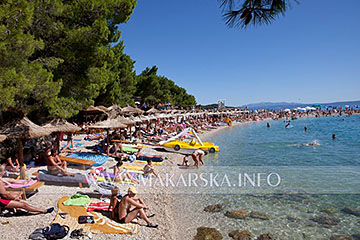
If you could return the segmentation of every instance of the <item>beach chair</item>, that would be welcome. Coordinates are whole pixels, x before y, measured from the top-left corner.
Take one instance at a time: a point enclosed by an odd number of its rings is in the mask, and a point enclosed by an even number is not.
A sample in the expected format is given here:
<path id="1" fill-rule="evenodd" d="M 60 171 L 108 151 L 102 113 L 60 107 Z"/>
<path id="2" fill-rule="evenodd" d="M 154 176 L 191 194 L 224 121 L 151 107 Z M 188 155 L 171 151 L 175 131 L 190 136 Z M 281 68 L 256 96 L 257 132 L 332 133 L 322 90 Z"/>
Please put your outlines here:
<path id="1" fill-rule="evenodd" d="M 83 170 L 85 170 L 86 167 L 90 167 L 94 165 L 96 162 L 88 160 L 76 158 L 73 158 L 65 156 L 59 156 L 60 160 L 75 164 L 80 165 L 81 165 Z"/>
<path id="2" fill-rule="evenodd" d="M 38 189 L 46 183 L 39 181 L 38 181 L 33 184 L 27 187 L 23 188 L 10 188 L 12 187 L 6 188 L 7 191 L 14 192 L 20 192 L 22 193 L 22 197 L 25 201 L 26 197 L 26 193 L 29 192 L 38 192 Z"/>

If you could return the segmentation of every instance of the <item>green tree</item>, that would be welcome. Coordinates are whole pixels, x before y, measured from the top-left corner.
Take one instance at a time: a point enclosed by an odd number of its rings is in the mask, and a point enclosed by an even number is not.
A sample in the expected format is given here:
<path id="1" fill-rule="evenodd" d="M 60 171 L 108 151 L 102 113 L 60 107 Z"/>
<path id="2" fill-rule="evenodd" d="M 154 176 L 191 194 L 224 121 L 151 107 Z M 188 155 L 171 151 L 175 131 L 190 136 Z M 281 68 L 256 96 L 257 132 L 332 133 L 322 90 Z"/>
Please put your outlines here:
<path id="1" fill-rule="evenodd" d="M 1 96 L 0 103 L 1 110 L 8 110 L 28 113 L 36 111 L 62 117 L 69 117 L 77 113 L 79 109 L 85 108 L 95 100 L 101 93 L 105 92 L 115 97 L 122 95 L 120 102 L 132 95 L 134 74 L 132 71 L 133 63 L 131 59 L 122 53 L 122 42 L 119 46 L 111 47 L 111 42 L 119 42 L 120 36 L 118 24 L 125 23 L 129 18 L 136 4 L 136 0 L 2 0 L 0 4 L 0 92 Z M 112 84 L 118 84 L 112 92 L 108 86 Z"/>
<path id="2" fill-rule="evenodd" d="M 53 75 L 50 70 L 56 66 L 61 62 L 53 59 L 30 57 L 37 51 L 44 49 L 44 42 L 34 37 L 28 30 L 31 26 L 33 18 L 34 4 L 30 1 L 12 0 L 14 1 L 1 1 L 0 6 L 0 101 L 0 110 L 10 111 L 22 114 L 26 114 L 39 109 L 48 107 L 55 102 L 61 86 L 61 78 L 56 82 L 53 81 Z"/>
<path id="3" fill-rule="evenodd" d="M 136 4 L 136 0 L 32 0 L 35 2 L 34 19 L 31 30 L 36 39 L 42 39 L 45 45 L 45 47 L 36 51 L 34 55 L 43 58 L 50 58 L 61 59 L 62 63 L 53 72 L 55 81 L 62 81 L 63 84 L 56 104 L 51 105 L 50 112 L 53 115 L 68 117 L 74 114 L 79 110 L 93 104 L 96 98 L 102 93 L 106 92 L 116 97 L 115 91 L 110 92 L 109 86 L 122 83 L 114 79 L 121 77 L 119 72 L 113 72 L 115 68 L 119 69 L 119 63 L 113 63 L 121 59 L 127 61 L 126 56 L 122 56 L 122 45 L 113 48 L 109 45 L 113 42 L 118 42 L 120 38 L 120 32 L 118 29 L 118 24 L 125 23 L 129 18 Z M 103 100 L 109 103 L 113 99 Z M 119 90 L 119 86 L 113 86 Z"/>
<path id="4" fill-rule="evenodd" d="M 124 47 L 122 42 L 121 42 L 110 49 L 114 56 L 110 58 L 109 63 L 111 75 L 104 90 L 96 99 L 96 105 L 100 105 L 109 106 L 113 104 L 124 106 L 127 104 L 133 104 L 133 100 L 132 98 L 136 90 L 136 74 L 134 70 L 133 70 L 135 62 L 127 55 L 123 53 Z"/>
<path id="5" fill-rule="evenodd" d="M 239 1 L 229 0 L 220 0 L 224 13 L 223 17 L 229 27 L 239 27 L 243 28 L 247 27 L 250 23 L 254 26 L 264 24 L 269 24 L 273 21 L 280 15 L 284 15 L 287 9 L 289 8 L 292 1 L 298 3 L 298 0 L 243 0 Z"/>
<path id="6" fill-rule="evenodd" d="M 155 65 L 151 68 L 146 68 L 141 74 L 137 76 L 137 88 L 136 95 L 140 96 L 144 102 L 146 102 L 151 105 L 156 104 L 169 102 L 173 105 L 185 107 L 186 106 L 196 105 L 196 102 L 194 96 L 188 94 L 185 89 L 178 86 L 171 80 L 163 76 L 158 76 L 157 73 L 158 69 Z"/>

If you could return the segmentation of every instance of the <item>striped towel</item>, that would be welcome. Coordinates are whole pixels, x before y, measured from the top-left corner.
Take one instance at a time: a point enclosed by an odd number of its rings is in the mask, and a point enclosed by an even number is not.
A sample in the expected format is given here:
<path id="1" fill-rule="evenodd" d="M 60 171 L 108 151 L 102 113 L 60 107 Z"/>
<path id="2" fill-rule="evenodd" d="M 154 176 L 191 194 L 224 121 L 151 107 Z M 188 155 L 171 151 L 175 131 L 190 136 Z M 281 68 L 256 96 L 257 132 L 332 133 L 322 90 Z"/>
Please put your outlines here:
<path id="1" fill-rule="evenodd" d="M 87 212 L 98 211 L 108 211 L 110 203 L 104 202 L 91 202 L 88 207 L 87 210 Z M 112 207 L 111 206 L 110 211 L 112 211 Z"/>

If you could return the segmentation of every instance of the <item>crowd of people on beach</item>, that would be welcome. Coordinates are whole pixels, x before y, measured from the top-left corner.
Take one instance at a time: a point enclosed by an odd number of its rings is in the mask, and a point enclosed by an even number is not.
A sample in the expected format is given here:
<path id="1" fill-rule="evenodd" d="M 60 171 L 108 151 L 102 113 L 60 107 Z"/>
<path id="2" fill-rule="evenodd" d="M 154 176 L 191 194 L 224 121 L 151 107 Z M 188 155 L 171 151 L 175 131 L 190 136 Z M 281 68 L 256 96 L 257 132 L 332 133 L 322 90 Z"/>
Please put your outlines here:
<path id="1" fill-rule="evenodd" d="M 290 120 L 305 117 L 339 116 L 357 114 L 359 110 L 347 109 L 343 110 L 289 111 L 271 111 L 267 110 L 253 111 L 246 110 L 240 110 L 209 112 L 196 112 L 171 115 L 160 118 L 147 119 L 129 124 L 126 128 L 116 129 L 109 131 L 99 131 L 89 127 L 95 123 L 94 119 L 87 122 L 74 122 L 73 124 L 79 126 L 81 130 L 75 133 L 53 134 L 43 138 L 29 140 L 24 143 L 23 155 L 24 163 L 29 167 L 46 166 L 48 173 L 55 176 L 62 176 L 73 177 L 75 174 L 68 171 L 68 162 L 60 158 L 67 154 L 77 152 L 74 142 L 74 136 L 82 136 L 82 140 L 94 143 L 87 150 L 92 153 L 104 155 L 112 158 L 116 162 L 113 167 L 114 182 L 127 181 L 132 184 L 139 184 L 140 179 L 152 176 L 158 177 L 158 172 L 152 161 L 163 162 L 166 158 L 161 153 L 157 154 L 143 152 L 141 148 L 148 148 L 160 147 L 159 142 L 175 136 L 187 128 L 191 128 L 198 132 L 210 131 L 223 126 L 231 126 L 235 123 L 243 122 L 286 119 L 286 128 L 291 127 Z M 18 151 L 15 143 L 11 140 L 5 140 L 0 147 L 2 162 L 0 169 L 0 212 L 4 209 L 22 209 L 29 212 L 42 213 L 51 213 L 55 208 L 42 209 L 32 206 L 21 200 L 21 194 L 8 192 L 5 186 L 15 183 L 24 183 L 29 180 L 17 180 L 3 176 L 10 173 L 18 174 L 21 170 Z M 149 220 L 153 215 L 149 215 L 147 206 L 142 198 L 138 197 L 136 188 L 131 186 L 123 197 L 119 197 L 119 188 L 114 186 L 111 190 L 110 205 L 112 207 L 111 218 L 120 223 L 131 223 L 137 216 L 146 222 L 148 227 L 156 228 L 158 226 Z M 209 152 L 200 149 L 184 154 L 182 163 L 177 165 L 184 167 L 199 167 L 205 164 L 203 159 Z M 140 169 L 142 173 L 138 174 L 125 168 L 124 162 L 133 163 L 138 161 L 146 163 Z M 125 149 L 127 145 L 136 146 L 134 151 L 129 151 Z M 66 136 L 66 143 L 63 147 L 59 145 Z M 188 162 L 191 156 L 193 163 Z M 267 128 L 272 127 L 267 122 Z M 308 131 L 305 126 L 304 131 Z M 333 139 L 337 138 L 333 134 Z"/>

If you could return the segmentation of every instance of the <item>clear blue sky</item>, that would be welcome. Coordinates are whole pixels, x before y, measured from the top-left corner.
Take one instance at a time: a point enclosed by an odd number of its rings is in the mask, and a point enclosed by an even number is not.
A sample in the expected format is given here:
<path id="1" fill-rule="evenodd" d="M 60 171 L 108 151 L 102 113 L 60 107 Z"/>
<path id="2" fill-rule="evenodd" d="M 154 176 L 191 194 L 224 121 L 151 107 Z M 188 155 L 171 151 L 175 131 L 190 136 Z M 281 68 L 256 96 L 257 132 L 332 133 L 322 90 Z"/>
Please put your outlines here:
<path id="1" fill-rule="evenodd" d="M 218 0 L 138 0 L 138 4 L 129 21 L 125 24 L 119 25 L 125 45 L 125 52 L 136 61 L 135 68 L 138 74 L 148 66 L 158 65 L 160 75 L 166 76 L 195 96 L 198 103 L 202 104 L 215 103 L 219 99 L 226 99 L 226 105 L 240 105 L 257 102 L 270 101 L 274 102 L 283 101 L 308 103 L 350 100 L 360 100 L 360 0 L 299 0 L 300 4 L 294 4 L 291 10 L 270 25 L 252 27 L 245 30 L 228 28 L 222 19 L 222 15 Z"/>

